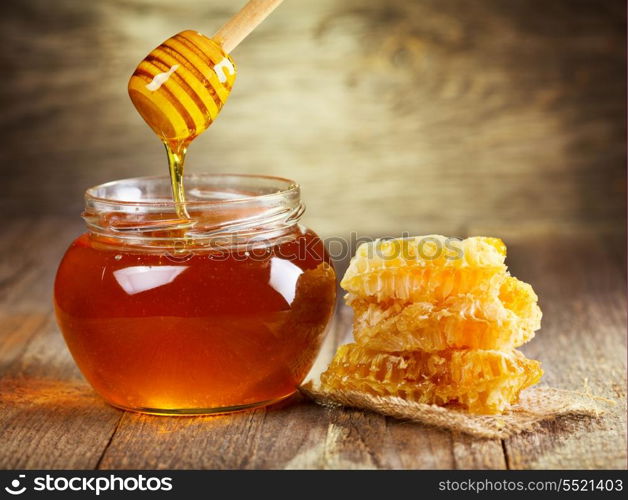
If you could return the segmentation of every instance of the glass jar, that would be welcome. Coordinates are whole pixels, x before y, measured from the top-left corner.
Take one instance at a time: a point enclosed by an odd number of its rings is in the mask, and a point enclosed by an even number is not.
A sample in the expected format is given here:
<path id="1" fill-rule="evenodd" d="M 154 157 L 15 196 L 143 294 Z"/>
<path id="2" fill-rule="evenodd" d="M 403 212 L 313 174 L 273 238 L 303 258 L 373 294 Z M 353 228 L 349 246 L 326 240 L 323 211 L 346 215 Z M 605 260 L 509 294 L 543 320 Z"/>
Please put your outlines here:
<path id="1" fill-rule="evenodd" d="M 336 291 L 335 273 L 319 236 L 298 224 L 304 209 L 297 183 L 277 177 L 234 175 L 203 175 L 186 177 L 187 202 L 178 208 L 172 200 L 168 177 L 150 177 L 114 181 L 87 190 L 84 216 L 88 231 L 70 244 L 57 272 L 54 295 L 57 321 L 77 365 L 95 390 L 112 405 L 123 409 L 158 414 L 189 414 L 222 413 L 270 404 L 293 394 L 312 367 L 333 314 Z M 190 217 L 178 217 L 183 207 Z"/>

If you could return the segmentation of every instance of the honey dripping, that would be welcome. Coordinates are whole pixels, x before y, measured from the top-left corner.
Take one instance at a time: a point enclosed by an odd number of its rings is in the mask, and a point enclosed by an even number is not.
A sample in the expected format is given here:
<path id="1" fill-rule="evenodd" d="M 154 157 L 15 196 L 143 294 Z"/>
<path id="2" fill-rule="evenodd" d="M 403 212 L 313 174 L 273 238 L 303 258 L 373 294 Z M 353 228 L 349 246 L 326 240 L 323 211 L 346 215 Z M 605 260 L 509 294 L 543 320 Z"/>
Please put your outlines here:
<path id="1" fill-rule="evenodd" d="M 172 146 L 167 142 L 163 142 L 166 150 L 173 197 L 175 204 L 175 208 L 177 215 L 180 219 L 189 219 L 190 217 L 185 204 L 185 191 L 183 182 L 185 159 L 187 150 L 187 146 L 183 145 L 176 145 Z"/>
<path id="2" fill-rule="evenodd" d="M 140 115 L 162 141 L 166 148 L 173 195 L 177 216 L 183 219 L 190 219 L 185 204 L 184 174 L 185 158 L 189 144 L 212 124 L 224 105 L 231 91 L 236 75 L 235 65 L 219 43 L 195 31 L 187 30 L 169 38 L 151 52 L 137 67 L 130 79 L 128 86 L 129 96 Z"/>

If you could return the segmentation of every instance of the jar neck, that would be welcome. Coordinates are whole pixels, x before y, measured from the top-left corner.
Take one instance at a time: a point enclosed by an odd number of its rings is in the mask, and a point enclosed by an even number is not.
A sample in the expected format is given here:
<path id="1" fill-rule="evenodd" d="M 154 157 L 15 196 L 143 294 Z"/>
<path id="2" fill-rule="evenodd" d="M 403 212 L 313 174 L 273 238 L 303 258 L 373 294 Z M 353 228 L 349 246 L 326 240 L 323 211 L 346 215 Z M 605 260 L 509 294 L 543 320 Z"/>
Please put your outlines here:
<path id="1" fill-rule="evenodd" d="M 225 248 L 266 246 L 292 233 L 304 212 L 305 207 L 300 198 L 299 186 L 286 179 L 257 176 L 217 175 L 201 175 L 186 178 L 186 208 L 189 218 L 182 218 L 177 215 L 177 206 L 170 197 L 169 180 L 165 177 L 139 178 L 116 181 L 89 189 L 86 193 L 86 204 L 83 216 L 90 233 L 111 243 L 142 247 L 169 249 L 180 247 Z"/>

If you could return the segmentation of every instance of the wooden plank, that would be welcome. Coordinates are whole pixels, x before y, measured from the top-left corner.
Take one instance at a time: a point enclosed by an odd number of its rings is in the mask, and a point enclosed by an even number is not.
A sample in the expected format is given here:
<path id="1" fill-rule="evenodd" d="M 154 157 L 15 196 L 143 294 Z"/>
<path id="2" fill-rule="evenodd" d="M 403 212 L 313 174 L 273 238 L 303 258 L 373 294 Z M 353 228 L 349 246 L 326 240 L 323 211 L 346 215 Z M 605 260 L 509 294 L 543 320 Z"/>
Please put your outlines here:
<path id="1" fill-rule="evenodd" d="M 456 459 L 455 469 L 503 469 L 508 468 L 503 449 L 502 444 L 499 440 L 488 440 L 478 439 L 465 435 L 460 435 L 454 442 L 454 452 Z"/>
<path id="2" fill-rule="evenodd" d="M 41 330 L 51 317 L 51 309 L 52 280 L 60 257 L 72 238 L 78 230 L 78 216 L 75 223 L 68 226 L 67 218 L 17 217 L 10 220 L 0 231 L 0 314 L 2 333 L 0 337 L 0 374 L 23 354 L 34 335 Z"/>
<path id="3" fill-rule="evenodd" d="M 41 329 L 49 318 L 49 315 L 43 314 L 1 314 L 0 321 L 2 325 L 2 334 L 0 337 L 0 373 L 5 372 L 10 365 L 23 354 L 33 336 Z"/>
<path id="4" fill-rule="evenodd" d="M 465 452 L 459 448 L 455 451 L 454 444 L 459 438 L 454 436 L 449 432 L 394 419 L 386 418 L 386 435 L 380 453 L 384 458 L 384 464 L 387 468 L 396 469 L 455 469 L 459 463 L 465 462 Z M 470 466 L 464 468 L 474 468 Z"/>
<path id="5" fill-rule="evenodd" d="M 235 468 L 294 469 L 360 469 L 383 468 L 405 469 L 440 468 L 506 468 L 500 441 L 477 440 L 464 436 L 451 437 L 450 433 L 406 422 L 400 422 L 357 410 L 319 408 L 306 401 L 296 399 L 278 407 L 227 416 L 188 418 L 156 417 L 126 413 L 99 467 L 105 469 L 130 468 L 205 468 L 228 469 Z"/>
<path id="6" fill-rule="evenodd" d="M 95 394 L 78 373 L 52 320 L 39 332 L 17 365 L 0 379 L 0 432 L 2 444 L 0 448 L 0 468 L 65 468 L 90 469 L 95 467 L 119 420 L 121 413 L 107 405 Z"/>
<path id="7" fill-rule="evenodd" d="M 72 239 L 81 230 L 79 217 L 74 220 L 49 218 L 23 219 L 8 233 L 0 233 L 0 261 L 5 262 L 10 258 L 16 271 L 0 284 L 0 313 L 2 317 L 0 340 L 0 432 L 2 444 L 0 448 L 0 468 L 91 468 L 95 467 L 122 413 L 108 406 L 96 395 L 82 378 L 69 354 L 52 315 L 51 293 L 54 274 L 61 256 Z"/>
<path id="8" fill-rule="evenodd" d="M 103 469 L 132 468 L 199 468 L 206 469 L 312 467 L 317 458 L 306 455 L 324 435 L 325 424 L 320 417 L 319 409 L 298 400 L 290 403 L 290 408 L 275 407 L 223 416 L 205 417 L 159 417 L 126 413 L 99 466 Z"/>
<path id="9" fill-rule="evenodd" d="M 626 327 L 625 276 L 619 264 L 606 247 L 608 240 L 592 237 L 558 238 L 554 235 L 510 244 L 509 259 L 511 269 L 515 275 L 532 284 L 539 295 L 544 314 L 543 327 L 534 340 L 523 348 L 528 356 L 542 360 L 545 373 L 543 382 L 552 386 L 591 393 L 618 402 L 604 418 L 597 420 L 560 420 L 544 424 L 541 432 L 514 437 L 504 442 L 510 468 L 626 468 Z"/>

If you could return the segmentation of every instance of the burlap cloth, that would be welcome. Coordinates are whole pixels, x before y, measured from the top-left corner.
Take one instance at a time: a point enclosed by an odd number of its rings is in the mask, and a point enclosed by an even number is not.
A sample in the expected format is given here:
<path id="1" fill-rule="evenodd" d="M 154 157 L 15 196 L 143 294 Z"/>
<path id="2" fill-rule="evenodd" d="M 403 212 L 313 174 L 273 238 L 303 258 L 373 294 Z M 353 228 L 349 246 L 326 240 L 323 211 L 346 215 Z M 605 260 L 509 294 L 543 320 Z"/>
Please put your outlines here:
<path id="1" fill-rule="evenodd" d="M 604 412 L 606 406 L 615 402 L 583 393 L 556 389 L 549 387 L 532 387 L 522 392 L 518 404 L 514 405 L 503 415 L 482 415 L 470 414 L 460 410 L 407 401 L 397 397 L 381 397 L 350 391 L 339 391 L 327 392 L 311 382 L 300 387 L 302 393 L 322 406 L 345 406 L 368 410 L 388 416 L 417 422 L 482 438 L 506 438 L 524 432 L 537 430 L 541 422 L 561 417 L 600 417 Z"/>

